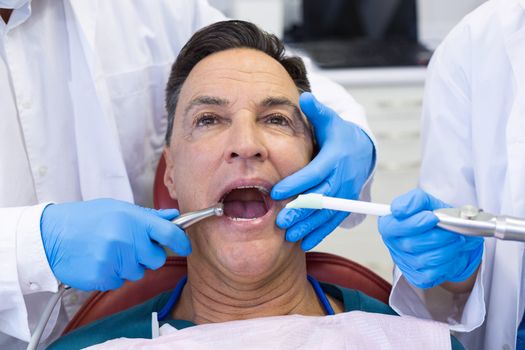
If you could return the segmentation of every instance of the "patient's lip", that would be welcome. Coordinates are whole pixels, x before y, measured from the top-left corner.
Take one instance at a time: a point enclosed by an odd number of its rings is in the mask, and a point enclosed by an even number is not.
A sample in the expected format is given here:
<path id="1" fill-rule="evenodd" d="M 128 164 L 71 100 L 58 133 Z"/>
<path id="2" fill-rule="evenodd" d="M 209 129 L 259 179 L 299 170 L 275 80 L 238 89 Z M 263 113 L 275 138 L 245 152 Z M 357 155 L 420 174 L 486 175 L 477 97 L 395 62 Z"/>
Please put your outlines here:
<path id="1" fill-rule="evenodd" d="M 252 219 L 235 219 L 227 216 L 223 216 L 219 219 L 235 230 L 246 231 L 250 231 L 265 227 L 272 221 L 272 224 L 277 211 L 277 202 L 271 199 L 269 195 L 265 198 L 268 210 L 263 216 Z M 223 197 L 231 191 L 238 188 L 249 187 L 261 188 L 269 194 L 273 185 L 270 181 L 259 178 L 239 178 L 228 183 L 220 190 L 216 200 L 217 202 L 221 201 Z"/>

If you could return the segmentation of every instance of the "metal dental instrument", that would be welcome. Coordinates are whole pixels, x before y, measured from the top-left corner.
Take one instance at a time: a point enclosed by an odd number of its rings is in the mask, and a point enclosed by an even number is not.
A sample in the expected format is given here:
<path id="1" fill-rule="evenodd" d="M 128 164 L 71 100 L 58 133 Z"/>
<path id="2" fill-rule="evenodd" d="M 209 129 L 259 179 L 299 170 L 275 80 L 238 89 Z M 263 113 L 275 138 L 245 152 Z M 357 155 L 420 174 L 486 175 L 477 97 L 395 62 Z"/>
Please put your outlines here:
<path id="1" fill-rule="evenodd" d="M 52 296 L 47 305 L 32 336 L 28 345 L 27 350 L 35 350 L 37 347 L 45 327 L 56 304 L 66 289 L 71 288 L 60 283 L 58 292 Z M 179 216 L 173 220 L 171 222 L 184 229 L 202 220 L 212 216 L 222 216 L 224 213 L 222 202 L 212 207 L 197 211 L 186 213 Z"/>
<path id="2" fill-rule="evenodd" d="M 484 212 L 483 210 L 473 206 L 469 205 L 463 207 L 453 208 L 445 208 L 432 211 L 439 219 L 437 226 L 463 235 L 472 236 L 493 237 L 501 240 L 520 241 L 525 242 L 525 219 L 506 216 L 500 216 Z M 299 195 L 296 199 L 288 203 L 285 207 L 292 208 L 329 209 L 370 215 L 383 216 L 391 214 L 390 206 L 385 204 L 373 203 L 337 198 L 327 197 L 320 194 L 312 193 L 309 194 Z"/>
<path id="3" fill-rule="evenodd" d="M 474 206 L 468 205 L 457 208 L 448 208 L 438 209 L 433 211 L 439 220 L 438 226 L 442 228 L 468 236 L 472 236 L 493 237 L 502 240 L 518 241 L 525 242 L 525 220 L 518 218 L 507 216 L 500 216 L 488 213 Z"/>
<path id="4" fill-rule="evenodd" d="M 213 216 L 221 216 L 224 214 L 223 203 L 219 203 L 212 207 L 204 209 L 197 211 L 186 213 L 179 216 L 170 222 L 175 224 L 181 228 L 184 229 L 206 218 Z"/>

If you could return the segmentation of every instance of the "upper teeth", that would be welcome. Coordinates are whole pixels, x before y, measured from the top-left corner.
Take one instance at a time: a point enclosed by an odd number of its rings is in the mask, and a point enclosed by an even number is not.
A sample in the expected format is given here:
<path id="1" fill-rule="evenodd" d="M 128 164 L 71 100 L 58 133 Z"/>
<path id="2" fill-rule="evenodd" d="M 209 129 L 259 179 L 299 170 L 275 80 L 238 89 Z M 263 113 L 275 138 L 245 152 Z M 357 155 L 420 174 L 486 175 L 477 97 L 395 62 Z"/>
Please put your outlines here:
<path id="1" fill-rule="evenodd" d="M 261 186 L 253 185 L 247 185 L 245 186 L 240 186 L 232 189 L 225 193 L 220 200 L 220 202 L 223 202 L 224 198 L 232 191 L 238 189 L 246 189 L 253 188 L 258 190 L 264 194 L 268 194 L 269 192 L 267 189 Z"/>
<path id="2" fill-rule="evenodd" d="M 234 189 L 244 189 L 253 188 L 258 190 L 266 194 L 270 192 L 265 188 L 261 186 L 241 186 Z"/>

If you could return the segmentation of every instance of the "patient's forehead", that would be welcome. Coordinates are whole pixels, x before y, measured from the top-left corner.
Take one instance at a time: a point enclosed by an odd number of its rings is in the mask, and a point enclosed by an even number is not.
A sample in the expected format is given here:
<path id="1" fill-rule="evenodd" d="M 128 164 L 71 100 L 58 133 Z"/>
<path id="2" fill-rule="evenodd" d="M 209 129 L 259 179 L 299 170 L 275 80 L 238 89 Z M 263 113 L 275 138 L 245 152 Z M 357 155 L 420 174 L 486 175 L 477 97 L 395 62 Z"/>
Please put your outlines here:
<path id="1" fill-rule="evenodd" d="M 297 103 L 299 96 L 299 91 L 289 74 L 279 62 L 262 52 L 254 49 L 241 48 L 223 51 L 210 55 L 198 63 L 192 70 L 182 87 L 176 114 L 181 114 L 188 102 L 199 96 L 213 96 L 227 98 L 232 104 L 236 102 L 241 103 L 261 101 L 270 96 L 280 96 L 285 97 Z"/>

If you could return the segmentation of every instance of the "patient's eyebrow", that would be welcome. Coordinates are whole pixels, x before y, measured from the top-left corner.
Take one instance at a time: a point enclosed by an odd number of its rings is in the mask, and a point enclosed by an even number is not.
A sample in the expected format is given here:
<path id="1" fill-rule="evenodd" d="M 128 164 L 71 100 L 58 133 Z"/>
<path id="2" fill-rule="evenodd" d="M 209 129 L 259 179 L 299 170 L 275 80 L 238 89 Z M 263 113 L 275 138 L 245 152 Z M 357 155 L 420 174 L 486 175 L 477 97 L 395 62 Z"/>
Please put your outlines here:
<path id="1" fill-rule="evenodd" d="M 205 105 L 224 106 L 229 104 L 229 101 L 225 99 L 217 97 L 211 96 L 198 96 L 190 101 L 188 105 L 185 109 L 184 111 L 184 115 L 187 115 L 190 110 L 195 107 Z"/>
<path id="2" fill-rule="evenodd" d="M 268 97 L 262 101 L 261 105 L 266 107 L 281 106 L 288 106 L 293 108 L 293 114 L 294 118 L 301 122 L 306 126 L 307 126 L 306 122 L 302 116 L 301 112 L 299 108 L 295 103 L 288 99 L 283 97 Z"/>

